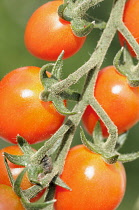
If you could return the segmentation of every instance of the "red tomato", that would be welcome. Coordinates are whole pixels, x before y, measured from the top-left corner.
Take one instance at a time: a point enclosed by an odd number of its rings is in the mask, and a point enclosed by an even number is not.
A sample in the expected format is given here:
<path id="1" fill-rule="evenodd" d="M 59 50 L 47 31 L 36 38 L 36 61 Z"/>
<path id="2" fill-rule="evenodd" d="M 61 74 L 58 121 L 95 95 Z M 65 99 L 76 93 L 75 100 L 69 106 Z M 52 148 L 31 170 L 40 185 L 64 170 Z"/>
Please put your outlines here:
<path id="1" fill-rule="evenodd" d="M 6 152 L 13 155 L 23 155 L 23 153 L 17 145 L 12 145 L 14 146 L 11 146 L 4 148 L 0 150 L 0 163 L 1 167 L 0 178 L 0 185 L 2 184 L 6 185 L 11 186 L 11 184 L 8 176 L 6 167 L 4 161 L 4 154 L 2 153 Z M 24 167 L 22 166 L 16 165 L 14 164 L 9 161 L 8 162 L 9 166 L 12 173 L 14 179 L 18 178 L 17 177 L 22 171 Z M 25 190 L 32 186 L 33 185 L 29 180 L 27 176 L 27 174 L 25 174 L 22 181 L 21 186 L 22 189 Z M 42 195 L 44 192 L 44 190 L 42 190 L 37 196 L 31 199 L 31 202 L 37 201 Z"/>
<path id="2" fill-rule="evenodd" d="M 25 138 L 30 144 L 37 143 L 44 140 L 49 138 L 53 134 L 55 133 L 57 129 L 61 126 L 65 118 L 66 117 L 57 112 L 52 102 L 44 102 L 39 99 L 40 92 L 44 89 L 39 79 L 39 75 L 40 69 L 39 67 L 33 67 L 29 66 L 27 67 L 23 67 L 12 71 L 3 78 L 0 82 L 0 105 L 1 109 L 0 114 L 0 136 L 4 139 L 13 143 L 16 143 L 16 138 L 17 134 L 18 134 Z"/>
<path id="3" fill-rule="evenodd" d="M 21 202 L 19 197 L 15 194 L 11 187 L 10 187 L 6 185 L 0 184 L 0 209 L 2 210 L 6 210 L 10 209 L 11 210 L 25 210 Z"/>
<path id="4" fill-rule="evenodd" d="M 126 26 L 134 37 L 139 44 L 139 26 L 138 28 L 139 22 L 139 0 L 128 0 L 125 5 L 125 7 L 123 17 L 123 21 Z M 121 45 L 124 46 L 125 42 L 126 43 L 129 50 L 132 56 L 136 56 L 135 52 L 133 50 L 129 44 L 127 42 L 123 36 L 119 33 L 119 37 Z"/>
<path id="5" fill-rule="evenodd" d="M 104 161 L 101 155 L 94 153 L 90 151 L 83 145 L 79 145 L 74 147 L 70 150 L 66 159 L 63 171 L 61 177 L 64 182 L 73 190 L 69 191 L 61 187 L 57 186 L 56 191 L 55 198 L 58 200 L 55 204 L 55 210 L 79 210 L 77 209 L 84 210 L 114 210 L 120 203 L 124 195 L 125 190 L 126 186 L 126 176 L 125 171 L 123 165 L 119 162 L 110 165 L 105 162 Z"/>
<path id="6" fill-rule="evenodd" d="M 58 8 L 63 2 L 63 1 L 59 0 L 61 1 L 52 1 L 45 4 L 38 8 L 33 14 L 30 18 L 27 24 L 25 31 L 25 44 L 30 53 L 37 57 L 41 59 L 48 60 L 52 61 L 57 59 L 57 58 L 63 50 L 65 51 L 64 58 L 66 58 L 70 57 L 74 54 L 81 48 L 85 41 L 86 37 L 78 37 L 74 35 L 72 31 L 70 26 L 70 22 L 64 20 L 59 17 L 57 12 Z"/>
<path id="7" fill-rule="evenodd" d="M 139 87 L 130 87 L 128 84 L 126 77 L 122 75 L 117 72 L 114 66 L 108 66 L 100 71 L 96 83 L 95 92 L 95 96 L 99 103 L 109 116 L 117 127 L 118 129 L 119 134 L 125 132 L 138 122 L 139 118 Z M 82 120 L 84 126 L 90 135 L 93 131 L 97 121 L 99 120 L 99 118 L 96 113 L 89 104 L 86 109 L 83 115 Z M 108 136 L 107 130 L 101 120 L 101 125 L 104 137 Z"/>

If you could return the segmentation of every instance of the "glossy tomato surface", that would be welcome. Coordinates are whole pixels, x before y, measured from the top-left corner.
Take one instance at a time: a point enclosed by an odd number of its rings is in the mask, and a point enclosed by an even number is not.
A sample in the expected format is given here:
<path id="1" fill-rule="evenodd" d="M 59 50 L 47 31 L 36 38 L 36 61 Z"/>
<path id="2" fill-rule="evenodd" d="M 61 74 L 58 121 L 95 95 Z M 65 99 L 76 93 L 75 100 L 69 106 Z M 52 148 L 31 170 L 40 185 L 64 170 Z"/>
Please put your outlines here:
<path id="1" fill-rule="evenodd" d="M 25 209 L 22 204 L 19 197 L 15 194 L 12 188 L 6 185 L 0 184 L 0 209 L 3 210 L 25 210 Z"/>
<path id="2" fill-rule="evenodd" d="M 98 101 L 102 107 L 106 112 L 117 127 L 118 129 L 119 134 L 125 132 L 138 122 L 139 118 L 139 87 L 130 87 L 127 80 L 125 76 L 122 75 L 117 72 L 114 66 L 110 66 L 106 67 L 100 71 L 96 82 L 95 91 L 95 96 Z M 97 121 L 99 120 L 99 118 L 95 111 L 94 111 L 90 105 L 88 105 L 83 115 L 82 120 L 84 126 L 90 135 L 93 131 Z M 106 128 L 102 122 L 101 120 L 101 125 L 104 137 L 107 137 L 108 133 Z"/>
<path id="3" fill-rule="evenodd" d="M 57 129 L 61 126 L 65 118 L 66 117 L 57 112 L 52 102 L 44 102 L 39 99 L 39 95 L 43 89 L 43 87 L 39 79 L 39 75 L 40 69 L 39 67 L 28 66 L 26 67 L 22 67 L 14 70 L 7 74 L 0 82 L 0 105 L 1 109 L 0 114 L 0 137 L 12 143 L 16 143 L 16 138 L 17 134 L 23 137 L 31 144 L 37 143 L 49 138 L 53 134 L 55 133 Z"/>
<path id="4" fill-rule="evenodd" d="M 57 59 L 63 49 L 64 51 L 64 58 L 68 58 L 74 54 L 81 48 L 85 41 L 86 37 L 78 37 L 74 35 L 72 31 L 70 26 L 70 22 L 64 20 L 59 17 L 57 12 L 58 8 L 63 2 L 64 1 L 50 1 L 52 2 L 48 2 L 40 7 L 33 13 L 28 22 L 25 31 L 25 44 L 30 53 L 37 57 L 41 59 L 48 60 L 52 61 Z"/>
<path id="5" fill-rule="evenodd" d="M 123 15 L 123 21 L 125 25 L 131 33 L 138 43 L 139 43 L 139 26 L 138 28 L 139 24 L 139 0 L 128 0 L 125 5 L 125 7 Z M 126 43 L 129 50 L 132 56 L 136 56 L 135 52 L 133 50 L 130 45 L 129 45 L 124 37 L 119 33 L 119 39 L 122 46 Z"/>
<path id="6" fill-rule="evenodd" d="M 105 162 L 104 161 L 101 155 L 92 152 L 82 145 L 79 145 L 74 147 L 70 150 L 66 159 L 63 171 L 61 177 L 64 182 L 73 190 L 69 191 L 60 187 L 56 187 L 56 192 L 55 197 L 57 200 L 55 204 L 55 210 L 97 210 L 114 210 L 120 203 L 124 195 L 125 190 L 126 186 L 126 177 L 125 170 L 122 164 L 119 162 L 110 165 Z"/>

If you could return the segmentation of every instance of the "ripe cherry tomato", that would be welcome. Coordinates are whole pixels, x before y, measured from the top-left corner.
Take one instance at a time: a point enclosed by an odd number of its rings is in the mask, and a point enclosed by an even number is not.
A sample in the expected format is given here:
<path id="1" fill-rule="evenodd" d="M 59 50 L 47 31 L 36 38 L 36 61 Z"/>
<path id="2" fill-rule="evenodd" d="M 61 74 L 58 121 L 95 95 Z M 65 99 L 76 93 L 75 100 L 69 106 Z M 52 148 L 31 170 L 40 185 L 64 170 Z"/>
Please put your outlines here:
<path id="1" fill-rule="evenodd" d="M 114 66 L 109 66 L 102 69 L 99 73 L 98 78 L 96 82 L 95 92 L 95 96 L 98 101 L 102 107 L 106 112 L 117 127 L 118 129 L 119 134 L 125 132 L 138 122 L 139 118 L 139 87 L 130 87 L 128 84 L 126 77 L 122 75 L 117 72 Z M 95 111 L 94 111 L 90 105 L 88 105 L 83 115 L 82 120 L 84 126 L 90 135 L 93 131 L 97 121 L 99 120 L 99 118 Z M 101 125 L 104 137 L 108 136 L 107 130 L 101 120 Z"/>
<path id="2" fill-rule="evenodd" d="M 126 186 L 126 177 L 125 170 L 122 164 L 119 162 L 110 165 L 105 162 L 104 161 L 101 155 L 94 153 L 90 151 L 83 145 L 79 145 L 74 147 L 70 150 L 66 159 L 63 171 L 61 175 L 61 179 L 73 190 L 70 191 L 58 186 L 56 188 L 56 192 L 55 197 L 57 200 L 55 204 L 55 210 L 79 210 L 77 209 L 84 210 L 114 210 L 120 203 L 124 195 L 125 190 Z"/>
<path id="3" fill-rule="evenodd" d="M 126 26 L 134 37 L 139 44 L 139 27 L 138 29 L 139 21 L 139 1 L 137 0 L 128 0 L 125 5 L 125 7 L 123 17 L 123 21 Z M 125 42 L 126 43 L 129 50 L 132 56 L 136 56 L 135 52 L 133 50 L 129 44 L 127 42 L 123 36 L 119 33 L 119 37 L 121 45 L 124 46 Z"/>
<path id="4" fill-rule="evenodd" d="M 25 210 L 21 202 L 19 197 L 15 194 L 12 188 L 6 185 L 0 184 L 0 209 L 3 210 L 9 210 L 7 209 L 14 210 Z"/>
<path id="5" fill-rule="evenodd" d="M 37 57 L 41 59 L 48 60 L 52 61 L 57 59 L 57 58 L 63 50 L 65 51 L 64 58 L 66 58 L 70 57 L 74 54 L 81 48 L 85 41 L 86 37 L 78 37 L 74 35 L 72 31 L 70 26 L 70 22 L 64 20 L 59 17 L 57 12 L 58 8 L 63 2 L 63 1 L 59 0 L 61 1 L 52 1 L 45 4 L 38 8 L 33 14 L 30 18 L 27 24 L 25 31 L 25 44 L 30 53 Z"/>
<path id="6" fill-rule="evenodd" d="M 13 146 L 6 147 L 0 150 L 0 164 L 1 168 L 0 177 L 0 185 L 2 184 L 6 185 L 11 186 L 11 185 L 8 175 L 6 167 L 4 161 L 4 152 L 14 155 L 23 155 L 23 153 L 17 145 L 13 145 Z M 24 167 L 19 165 L 14 164 L 9 161 L 8 162 L 9 166 L 14 179 L 18 178 L 17 177 L 22 171 Z M 25 190 L 29 188 L 34 185 L 29 181 L 27 174 L 25 174 L 22 181 L 21 186 L 22 189 Z M 36 201 L 41 197 L 44 192 L 44 190 L 42 190 L 37 196 L 31 199 L 31 202 L 35 202 Z"/>
<path id="7" fill-rule="evenodd" d="M 61 126 L 65 118 L 66 117 L 57 112 L 52 102 L 44 102 L 39 99 L 40 92 L 44 89 L 39 79 L 39 75 L 40 67 L 34 67 L 28 66 L 16 69 L 7 74 L 0 82 L 0 105 L 1 109 L 0 114 L 0 137 L 12 143 L 16 143 L 16 138 L 17 134 L 25 138 L 30 144 L 37 143 L 49 138 L 53 134 L 55 133 L 57 129 Z"/>

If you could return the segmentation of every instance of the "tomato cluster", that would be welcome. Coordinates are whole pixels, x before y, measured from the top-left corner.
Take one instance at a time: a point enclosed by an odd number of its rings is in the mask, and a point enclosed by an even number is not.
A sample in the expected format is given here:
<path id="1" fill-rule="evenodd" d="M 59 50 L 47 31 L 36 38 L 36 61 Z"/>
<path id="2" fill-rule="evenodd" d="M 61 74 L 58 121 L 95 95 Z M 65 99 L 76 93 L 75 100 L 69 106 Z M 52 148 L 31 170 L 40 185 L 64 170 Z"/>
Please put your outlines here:
<path id="1" fill-rule="evenodd" d="M 66 117 L 57 110 L 52 101 L 43 101 L 40 96 L 44 88 L 40 78 L 40 68 L 33 66 L 27 66 L 15 69 L 6 75 L 0 82 L 0 137 L 10 143 L 17 144 L 17 136 L 20 135 L 30 144 L 35 144 L 49 139 L 61 127 Z M 117 208 L 121 201 L 124 195 L 126 187 L 126 175 L 124 167 L 122 163 L 118 161 L 113 164 L 109 164 L 105 162 L 101 154 L 93 152 L 83 145 L 78 145 L 69 150 L 62 173 L 61 172 L 60 177 L 71 189 L 71 191 L 60 186 L 56 186 L 55 195 L 56 201 L 54 205 L 55 210 L 92 210 L 113 210 Z M 28 22 L 25 30 L 25 34 L 24 38 L 26 47 L 31 54 L 41 59 L 51 61 L 56 61 L 61 52 L 64 51 L 64 55 L 63 59 L 73 56 L 83 45 L 87 36 L 78 37 L 73 33 L 70 22 L 58 16 L 58 8 L 64 2 L 59 0 L 46 3 L 40 7 L 33 13 Z M 95 84 L 94 95 L 96 99 L 118 129 L 118 134 L 122 134 L 134 126 L 139 120 L 139 87 L 130 87 L 127 80 L 126 76 L 120 74 L 114 66 L 108 66 L 100 70 Z M 0 209 L 8 209 L 10 204 L 11 209 L 16 210 L 24 209 L 19 197 L 14 192 L 7 171 L 4 160 L 4 152 L 14 155 L 23 155 L 23 153 L 17 145 L 13 145 L 0 150 L 0 162 L 1 166 L 0 181 L 0 189 L 1 193 L 0 200 Z M 135 38 L 139 43 L 139 34 L 137 28 L 139 21 L 139 15 L 132 16 L 138 13 L 139 5 L 139 0 L 128 0 L 125 7 L 123 21 Z M 100 117 L 89 104 L 82 115 L 82 123 L 87 132 L 92 135 L 97 122 L 100 121 L 101 128 L 103 137 L 108 138 L 108 131 Z M 15 180 L 25 167 L 14 164 L 8 161 L 9 168 L 14 180 Z M 21 189 L 25 190 L 33 186 L 26 173 L 23 177 L 21 184 Z M 37 201 L 44 193 L 44 189 L 34 198 L 30 200 L 32 202 Z M 126 41 L 123 35 L 119 34 L 121 44 L 123 45 Z M 127 42 L 130 53 L 135 57 L 135 54 Z M 46 71 L 46 77 L 55 76 Z M 92 97 L 93 93 L 89 96 Z"/>

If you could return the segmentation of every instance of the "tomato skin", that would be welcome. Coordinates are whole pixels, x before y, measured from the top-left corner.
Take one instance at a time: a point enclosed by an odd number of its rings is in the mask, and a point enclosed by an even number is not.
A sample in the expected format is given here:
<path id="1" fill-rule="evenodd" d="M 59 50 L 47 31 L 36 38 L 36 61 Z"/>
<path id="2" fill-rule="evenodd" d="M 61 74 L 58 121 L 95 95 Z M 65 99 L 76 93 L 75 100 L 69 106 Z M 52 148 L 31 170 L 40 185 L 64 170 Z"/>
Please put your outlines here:
<path id="1" fill-rule="evenodd" d="M 123 21 L 125 25 L 131 33 L 138 43 L 139 43 L 139 27 L 138 29 L 139 21 L 139 1 L 137 0 L 128 0 L 125 5 L 125 7 L 123 15 Z M 132 48 L 131 47 L 127 42 L 123 36 L 121 35 L 123 34 L 118 33 L 120 42 L 121 45 L 124 46 L 125 42 L 127 46 L 129 51 L 134 58 L 136 55 Z"/>
<path id="2" fill-rule="evenodd" d="M 28 22 L 25 30 L 25 34 L 24 38 L 26 47 L 29 51 L 30 53 L 39 58 L 42 59 L 50 61 L 55 61 L 63 50 L 65 51 L 64 55 L 64 59 L 70 57 L 74 54 L 81 48 L 85 41 L 86 37 L 78 37 L 74 35 L 72 31 L 70 26 L 70 22 L 64 20 L 60 18 L 59 17 L 57 12 L 58 8 L 63 2 L 64 1 L 51 1 L 53 2 L 48 2 L 40 7 L 33 13 Z"/>
<path id="3" fill-rule="evenodd" d="M 116 208 L 120 203 L 124 195 L 125 190 L 126 186 L 126 177 L 125 170 L 123 166 L 120 162 L 110 165 L 104 162 L 103 158 L 98 154 L 96 154 L 90 151 L 83 145 L 79 145 L 74 147 L 70 150 L 66 159 L 63 171 L 61 175 L 62 180 L 73 190 L 69 191 L 58 186 L 56 188 L 56 192 L 55 197 L 57 200 L 55 204 L 55 210 L 79 210 L 77 209 L 84 210 L 112 210 Z"/>
<path id="4" fill-rule="evenodd" d="M 95 96 L 99 103 L 109 116 L 117 127 L 118 129 L 119 134 L 125 132 L 138 122 L 139 118 L 139 87 L 130 87 L 128 84 L 126 77 L 122 75 L 117 72 L 114 66 L 110 66 L 103 68 L 99 73 L 95 88 Z M 82 120 L 83 125 L 89 134 L 92 134 L 93 131 L 97 121 L 99 120 L 99 118 L 95 111 L 94 111 L 90 105 L 88 105 L 83 115 Z M 102 122 L 103 121 L 100 121 L 103 134 L 104 138 L 108 136 L 108 133 L 106 128 Z"/>
<path id="5" fill-rule="evenodd" d="M 15 210 L 25 210 L 21 202 L 19 197 L 15 194 L 11 187 L 10 187 L 6 185 L 0 184 L 0 209 L 3 210 L 8 210 L 6 209 Z"/>
<path id="6" fill-rule="evenodd" d="M 6 147 L 0 150 L 0 163 L 1 167 L 0 178 L 0 184 L 11 186 L 11 184 L 8 176 L 6 167 L 4 161 L 4 152 L 14 155 L 23 155 L 23 153 L 20 148 L 16 145 L 11 145 L 13 146 Z M 14 179 L 16 179 L 19 174 L 21 173 L 24 168 L 24 166 L 17 165 L 12 163 L 9 160 L 8 162 L 9 166 Z M 27 174 L 26 173 L 23 177 L 23 179 L 21 185 L 22 190 L 25 190 L 29 188 L 34 185 L 29 181 Z M 40 199 L 40 198 L 43 194 L 45 190 L 40 191 L 37 196 L 31 199 L 31 202 L 34 202 Z"/>
<path id="7" fill-rule="evenodd" d="M 39 75 L 40 69 L 39 67 L 28 66 L 26 67 L 22 67 L 14 70 L 7 74 L 0 82 L 0 104 L 1 108 L 0 115 L 0 137 L 12 143 L 16 144 L 16 138 L 17 134 L 23 137 L 31 144 L 37 143 L 48 139 L 51 135 L 55 133 L 57 129 L 61 126 L 65 118 L 66 117 L 57 112 L 52 102 L 44 102 L 39 99 L 40 92 L 44 89 L 39 79 Z"/>

